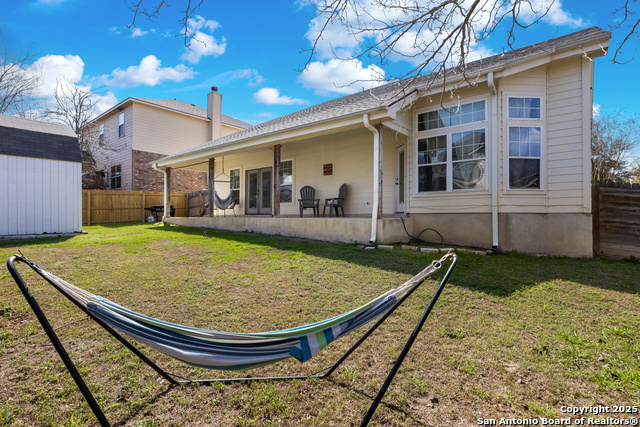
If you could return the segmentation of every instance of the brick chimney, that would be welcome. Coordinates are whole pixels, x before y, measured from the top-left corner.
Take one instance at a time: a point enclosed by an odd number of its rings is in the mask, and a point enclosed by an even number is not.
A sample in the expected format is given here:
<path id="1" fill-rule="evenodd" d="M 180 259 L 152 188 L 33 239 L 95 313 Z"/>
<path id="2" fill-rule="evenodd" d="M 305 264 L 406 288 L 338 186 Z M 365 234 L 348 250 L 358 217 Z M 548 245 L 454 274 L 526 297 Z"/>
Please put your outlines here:
<path id="1" fill-rule="evenodd" d="M 222 129 L 221 128 L 221 94 L 218 93 L 218 87 L 211 87 L 211 92 L 207 96 L 207 116 L 211 121 L 210 136 L 211 140 L 216 139 L 222 136 L 221 133 Z"/>

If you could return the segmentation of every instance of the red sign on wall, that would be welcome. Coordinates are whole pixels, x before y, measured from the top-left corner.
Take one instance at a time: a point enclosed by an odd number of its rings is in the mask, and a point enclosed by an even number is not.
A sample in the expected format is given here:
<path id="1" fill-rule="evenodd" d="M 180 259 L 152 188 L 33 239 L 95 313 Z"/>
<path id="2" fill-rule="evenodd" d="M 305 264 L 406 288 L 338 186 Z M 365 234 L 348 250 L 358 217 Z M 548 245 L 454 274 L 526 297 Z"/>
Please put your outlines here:
<path id="1" fill-rule="evenodd" d="M 323 167 L 323 175 L 332 175 L 332 171 L 333 165 L 331 164 L 324 164 Z"/>

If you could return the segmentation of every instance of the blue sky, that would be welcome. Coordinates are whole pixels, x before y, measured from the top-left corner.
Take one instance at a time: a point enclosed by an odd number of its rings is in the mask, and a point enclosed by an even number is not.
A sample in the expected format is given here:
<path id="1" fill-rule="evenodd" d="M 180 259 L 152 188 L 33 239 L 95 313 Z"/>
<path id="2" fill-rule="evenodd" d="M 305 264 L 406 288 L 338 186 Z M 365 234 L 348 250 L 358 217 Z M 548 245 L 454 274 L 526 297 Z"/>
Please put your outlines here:
<path id="1" fill-rule="evenodd" d="M 339 28 L 332 28 L 308 72 L 302 73 L 298 70 L 306 62 L 311 44 L 307 34 L 315 24 L 313 9 L 299 6 L 298 0 L 224 2 L 205 0 L 190 28 L 206 45 L 193 42 L 191 51 L 185 49 L 178 22 L 185 0 L 176 0 L 153 22 L 138 16 L 135 29 L 127 28 L 133 17 L 123 0 L 0 0 L 0 30 L 10 49 L 31 47 L 37 58 L 36 64 L 45 76 L 40 94 L 45 100 L 50 95 L 52 86 L 62 77 L 83 88 L 103 87 L 106 93 L 99 108 L 104 110 L 129 97 L 176 99 L 206 107 L 206 95 L 211 86 L 217 86 L 223 97 L 223 113 L 252 124 L 258 123 L 361 89 L 358 85 L 345 86 L 370 72 L 372 64 L 332 62 L 329 43 L 347 53 L 353 48 Z M 611 22 L 612 7 L 621 1 L 565 0 L 554 4 L 553 13 L 542 22 L 520 34 L 515 44 L 519 47 L 596 25 L 606 30 Z M 636 100 L 640 94 L 635 78 L 640 66 L 640 57 L 625 65 L 612 65 L 610 58 L 596 59 L 594 103 L 609 111 L 640 112 Z M 493 37 L 486 45 L 476 47 L 479 53 L 498 53 L 506 46 L 503 38 Z M 412 65 L 400 60 L 381 68 L 387 76 L 400 74 Z M 620 42 L 620 36 L 614 34 L 612 46 Z"/>

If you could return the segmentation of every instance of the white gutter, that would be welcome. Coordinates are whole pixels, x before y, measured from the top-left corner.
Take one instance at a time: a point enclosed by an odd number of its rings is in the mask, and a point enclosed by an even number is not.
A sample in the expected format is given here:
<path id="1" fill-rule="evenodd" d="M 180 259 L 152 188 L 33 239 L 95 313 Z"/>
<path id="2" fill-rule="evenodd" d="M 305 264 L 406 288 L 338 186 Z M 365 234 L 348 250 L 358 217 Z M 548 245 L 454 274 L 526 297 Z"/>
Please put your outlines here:
<path id="1" fill-rule="evenodd" d="M 370 124 L 368 114 L 363 114 L 363 125 L 373 133 L 373 152 L 374 156 L 373 161 L 373 204 L 372 208 L 371 231 L 370 243 L 375 243 L 377 238 L 377 226 L 379 202 L 378 203 L 379 193 L 379 188 L 378 184 L 379 178 L 379 160 L 380 156 L 379 145 L 379 133 L 377 129 Z"/>
<path id="2" fill-rule="evenodd" d="M 499 244 L 498 227 L 498 193 L 499 187 L 498 183 L 499 157 L 498 130 L 498 94 L 494 78 L 494 72 L 488 72 L 487 81 L 491 94 L 491 141 L 495 141 L 491 150 L 492 155 L 491 164 L 491 207 L 493 248 L 497 249 Z"/>

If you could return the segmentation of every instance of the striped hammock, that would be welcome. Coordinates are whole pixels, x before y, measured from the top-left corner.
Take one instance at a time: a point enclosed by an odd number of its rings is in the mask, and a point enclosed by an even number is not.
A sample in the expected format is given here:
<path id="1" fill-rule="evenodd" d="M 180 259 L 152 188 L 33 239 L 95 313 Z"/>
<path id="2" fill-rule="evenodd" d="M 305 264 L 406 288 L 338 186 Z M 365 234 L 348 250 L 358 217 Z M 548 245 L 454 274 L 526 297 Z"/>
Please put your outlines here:
<path id="1" fill-rule="evenodd" d="M 356 309 L 326 320 L 294 328 L 260 333 L 232 333 L 194 328 L 167 322 L 137 313 L 108 300 L 76 287 L 33 264 L 29 265 L 57 289 L 78 304 L 86 308 L 91 315 L 101 320 L 113 328 L 154 349 L 191 365 L 205 368 L 223 370 L 245 370 L 270 364 L 291 357 L 303 362 L 308 360 L 333 341 L 348 334 L 395 307 L 399 301 L 439 268 L 439 262 L 434 262 L 417 275 L 400 286 L 385 293 Z"/>

